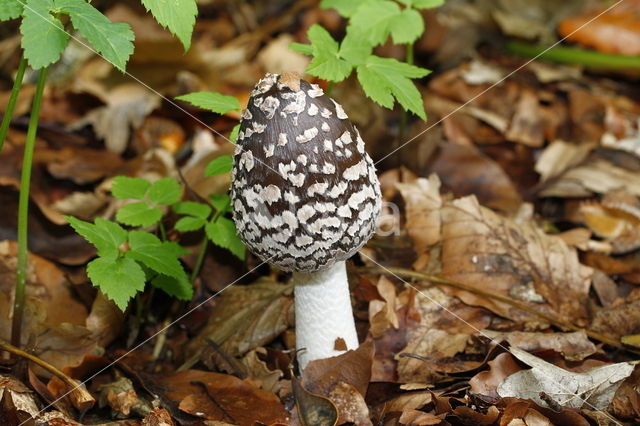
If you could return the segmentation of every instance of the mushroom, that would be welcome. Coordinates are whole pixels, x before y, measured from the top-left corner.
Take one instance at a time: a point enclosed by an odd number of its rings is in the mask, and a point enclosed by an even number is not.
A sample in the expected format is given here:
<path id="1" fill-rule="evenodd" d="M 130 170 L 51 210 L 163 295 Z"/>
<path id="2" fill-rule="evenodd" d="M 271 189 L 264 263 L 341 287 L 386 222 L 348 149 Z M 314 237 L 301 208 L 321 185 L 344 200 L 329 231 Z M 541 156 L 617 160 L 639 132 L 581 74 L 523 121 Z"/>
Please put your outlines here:
<path id="1" fill-rule="evenodd" d="M 352 310 L 345 261 L 355 253 L 368 241 L 375 229 L 381 205 L 380 187 L 373 162 L 364 149 L 364 142 L 340 105 L 325 95 L 319 85 L 307 83 L 294 73 L 274 74 L 268 73 L 256 85 L 243 112 L 233 166 L 231 192 L 233 215 L 239 235 L 251 251 L 261 259 L 285 271 L 292 271 L 294 279 L 296 343 L 298 359 L 301 372 L 310 360 L 327 358 L 359 347 Z"/>

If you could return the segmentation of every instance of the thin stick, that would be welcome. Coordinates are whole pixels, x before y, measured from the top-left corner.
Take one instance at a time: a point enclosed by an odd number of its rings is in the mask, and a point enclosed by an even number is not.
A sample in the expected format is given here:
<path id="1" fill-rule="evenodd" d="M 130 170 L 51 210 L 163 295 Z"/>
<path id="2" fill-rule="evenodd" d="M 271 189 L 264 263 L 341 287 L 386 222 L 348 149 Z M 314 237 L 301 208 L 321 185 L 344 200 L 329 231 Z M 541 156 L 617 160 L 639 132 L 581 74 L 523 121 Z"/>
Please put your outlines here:
<path id="1" fill-rule="evenodd" d="M 69 388 L 73 390 L 76 394 L 72 400 L 77 409 L 86 408 L 88 404 L 92 405 L 95 400 L 93 397 L 80 382 L 70 377 L 54 366 L 41 359 L 18 348 L 0 339 L 0 349 L 10 353 L 13 355 L 26 359 L 34 363 L 61 379 Z M 76 401 L 80 401 L 85 405 L 76 406 Z"/>
<path id="2" fill-rule="evenodd" d="M 19 194 L 18 221 L 18 259 L 12 324 L 11 343 L 20 348 L 21 331 L 24 308 L 28 255 L 28 215 L 30 183 L 34 149 L 40 110 L 47 73 L 47 68 L 41 68 L 36 90 L 34 97 L 24 150 L 20 189 Z"/>
<path id="3" fill-rule="evenodd" d="M 627 350 L 634 353 L 640 353 L 638 351 L 623 345 L 620 341 L 591 330 L 581 328 L 565 321 L 534 309 L 526 304 L 492 292 L 480 289 L 470 285 L 440 277 L 411 270 L 402 268 L 390 267 L 386 268 L 372 267 L 367 267 L 363 268 L 357 268 L 361 271 L 383 274 L 391 273 L 400 276 L 424 280 L 470 292 L 484 297 L 504 303 L 521 310 L 532 314 L 559 328 L 564 328 L 576 331 L 584 331 L 590 338 L 615 347 Z"/>
<path id="4" fill-rule="evenodd" d="M 0 154 L 2 151 L 4 142 L 8 132 L 15 107 L 20 89 L 21 89 L 23 79 L 27 64 L 27 60 L 23 57 L 20 61 L 8 103 L 7 104 L 2 121 L 0 125 Z"/>

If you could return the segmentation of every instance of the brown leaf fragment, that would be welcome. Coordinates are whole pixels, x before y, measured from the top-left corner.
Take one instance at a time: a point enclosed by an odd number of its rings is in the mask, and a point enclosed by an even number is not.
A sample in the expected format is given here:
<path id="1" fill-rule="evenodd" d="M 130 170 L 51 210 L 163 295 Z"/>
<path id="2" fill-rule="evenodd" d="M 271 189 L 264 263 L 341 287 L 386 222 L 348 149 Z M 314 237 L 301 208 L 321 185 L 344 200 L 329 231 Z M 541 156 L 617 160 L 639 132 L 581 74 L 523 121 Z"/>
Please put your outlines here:
<path id="1" fill-rule="evenodd" d="M 494 406 L 490 406 L 486 413 L 483 413 L 466 406 L 458 406 L 453 411 L 453 415 L 460 419 L 461 423 L 466 424 L 471 424 L 481 426 L 493 425 L 500 415 L 500 411 Z"/>
<path id="2" fill-rule="evenodd" d="M 338 411 L 338 424 L 348 423 L 352 423 L 358 426 L 373 426 L 370 418 L 369 409 L 364 399 L 364 396 L 357 391 L 352 385 L 344 382 L 339 382 L 331 391 L 328 396 L 330 400 L 334 403 Z"/>
<path id="3" fill-rule="evenodd" d="M 510 354 L 505 352 L 500 354 L 493 360 L 488 362 L 489 370 L 480 372 L 470 379 L 469 383 L 471 387 L 471 391 L 477 394 L 489 396 L 493 398 L 499 398 L 497 391 L 497 387 L 509 376 L 522 369 Z"/>
<path id="4" fill-rule="evenodd" d="M 515 112 L 510 126 L 505 135 L 508 140 L 526 145 L 532 147 L 541 147 L 544 142 L 544 125 L 538 97 L 532 90 L 526 89 L 521 91 L 520 98 L 515 106 Z"/>
<path id="5" fill-rule="evenodd" d="M 640 367 L 636 366 L 633 373 L 625 380 L 617 391 L 610 405 L 609 409 L 616 417 L 624 420 L 637 422 L 640 421 Z"/>
<path id="6" fill-rule="evenodd" d="M 414 243 L 416 252 L 419 254 L 423 252 L 430 246 L 436 243 L 440 240 L 440 228 L 441 224 L 439 211 L 442 205 L 442 201 L 440 195 L 440 180 L 436 174 L 432 174 L 428 179 L 422 178 L 418 178 L 414 183 L 396 183 L 396 186 L 400 191 L 405 202 L 405 208 L 407 220 L 406 225 L 407 231 Z"/>
<path id="7" fill-rule="evenodd" d="M 103 384 L 99 388 L 100 395 L 99 400 L 100 407 L 108 406 L 122 418 L 126 418 L 133 414 L 140 416 L 145 416 L 151 412 L 153 408 L 149 402 L 143 399 L 139 398 L 134 388 L 131 380 L 125 377 L 121 377 L 110 383 Z"/>
<path id="8" fill-rule="evenodd" d="M 337 424 L 338 418 L 338 411 L 336 407 L 329 398 L 309 392 L 304 388 L 299 379 L 294 376 L 292 378 L 292 387 L 299 419 L 303 426 L 312 426 L 316 425 L 329 426 L 333 426 Z"/>
<path id="9" fill-rule="evenodd" d="M 408 409 L 403 411 L 399 419 L 399 423 L 404 425 L 417 426 L 421 426 L 438 425 L 442 423 L 442 418 L 433 414 L 413 409 Z"/>
<path id="10" fill-rule="evenodd" d="M 590 341 L 584 331 L 579 331 L 568 333 L 558 333 L 522 332 L 517 331 L 501 333 L 489 330 L 485 330 L 483 334 L 493 339 L 502 340 L 506 340 L 513 347 L 517 347 L 528 352 L 539 352 L 547 350 L 553 350 L 563 355 L 565 359 L 573 361 L 580 361 L 595 353 L 597 349 L 595 345 Z"/>
<path id="11" fill-rule="evenodd" d="M 382 275 L 378 281 L 377 288 L 378 292 L 384 301 L 376 300 L 371 301 L 369 306 L 370 330 L 372 337 L 377 338 L 381 337 L 384 332 L 391 328 L 397 329 L 399 326 L 399 321 L 396 312 L 396 296 L 395 287 L 392 282 Z"/>
<path id="12" fill-rule="evenodd" d="M 148 413 L 142 420 L 142 426 L 174 426 L 175 424 L 172 419 L 169 412 L 163 408 L 156 408 Z"/>
<path id="13" fill-rule="evenodd" d="M 587 317 L 586 302 L 592 273 L 592 269 L 580 264 L 576 252 L 567 246 L 562 239 L 546 234 L 532 222 L 518 224 L 479 205 L 477 200 L 471 196 L 453 201 L 442 208 L 443 226 L 442 273 L 444 277 L 525 302 L 536 309 L 550 313 L 567 322 L 585 324 Z M 498 314 L 517 321 L 532 319 L 530 314 L 492 300 L 454 289 L 447 289 L 468 304 L 483 306 Z"/>
<path id="14" fill-rule="evenodd" d="M 625 301 L 625 303 L 610 308 L 597 311 L 590 326 L 590 329 L 610 336 L 614 338 L 619 338 L 624 335 L 634 334 L 640 332 L 640 299 Z"/>

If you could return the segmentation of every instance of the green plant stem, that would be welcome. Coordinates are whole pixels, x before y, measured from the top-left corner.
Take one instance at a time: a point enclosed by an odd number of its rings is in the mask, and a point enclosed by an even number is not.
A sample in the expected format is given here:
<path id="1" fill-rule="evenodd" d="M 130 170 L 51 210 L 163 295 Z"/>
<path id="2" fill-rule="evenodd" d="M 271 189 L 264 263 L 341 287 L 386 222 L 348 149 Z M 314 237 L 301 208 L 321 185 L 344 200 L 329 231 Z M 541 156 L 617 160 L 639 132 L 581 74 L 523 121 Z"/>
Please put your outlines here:
<path id="1" fill-rule="evenodd" d="M 554 62 L 579 65 L 603 69 L 623 70 L 640 69 L 640 56 L 628 56 L 604 53 L 589 50 L 565 47 L 554 47 L 545 52 L 548 47 L 519 42 L 517 41 L 512 41 L 507 44 L 507 49 L 509 52 L 517 55 L 531 58 L 541 55 L 537 58 Z"/>
<path id="2" fill-rule="evenodd" d="M 413 65 L 414 61 L 414 43 L 410 43 L 406 45 L 405 59 L 406 63 Z"/>
<path id="3" fill-rule="evenodd" d="M 327 89 L 326 95 L 330 97 L 332 93 L 333 89 L 335 85 L 335 82 L 333 81 L 329 81 L 329 83 Z"/>
<path id="4" fill-rule="evenodd" d="M 190 282 L 193 284 L 195 280 L 198 276 L 202 267 L 205 258 L 208 245 L 208 239 L 205 232 L 202 243 L 201 242 L 200 252 L 197 259 L 191 274 L 190 278 Z"/>
<path id="5" fill-rule="evenodd" d="M 406 110 L 402 108 L 401 113 L 399 118 L 398 137 L 398 146 L 403 142 L 406 132 L 407 125 L 408 119 L 408 114 Z M 413 43 L 406 44 L 405 59 L 406 63 L 413 65 L 414 61 L 414 47 Z"/>
<path id="6" fill-rule="evenodd" d="M 161 220 L 159 223 L 159 229 L 161 237 L 161 238 L 163 241 L 167 241 L 167 236 L 166 229 L 163 224 Z"/>
<path id="7" fill-rule="evenodd" d="M 21 332 L 24 309 L 28 256 L 28 214 L 30 182 L 34 149 L 40 111 L 47 72 L 48 68 L 42 68 L 39 75 L 30 116 L 24 151 L 19 198 L 18 217 L 18 260 L 12 326 L 11 342 L 15 347 L 20 347 Z"/>
<path id="8" fill-rule="evenodd" d="M 7 104 L 2 121 L 0 125 L 0 154 L 2 151 L 4 142 L 8 132 L 20 89 L 21 89 L 23 79 L 27 64 L 27 60 L 23 57 L 20 61 L 8 103 Z"/>

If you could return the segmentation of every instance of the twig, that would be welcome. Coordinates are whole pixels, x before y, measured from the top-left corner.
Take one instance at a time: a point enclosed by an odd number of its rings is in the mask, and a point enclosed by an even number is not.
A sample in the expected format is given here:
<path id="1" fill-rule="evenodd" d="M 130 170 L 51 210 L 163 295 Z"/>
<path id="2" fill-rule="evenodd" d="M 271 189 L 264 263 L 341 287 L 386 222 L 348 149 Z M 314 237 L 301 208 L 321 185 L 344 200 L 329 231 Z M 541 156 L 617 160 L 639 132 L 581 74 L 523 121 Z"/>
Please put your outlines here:
<path id="1" fill-rule="evenodd" d="M 93 397 L 86 389 L 83 384 L 67 375 L 52 365 L 41 359 L 18 348 L 0 339 L 0 350 L 4 350 L 16 356 L 24 358 L 34 363 L 61 379 L 72 391 L 71 400 L 73 404 L 78 410 L 83 411 L 91 407 L 95 403 L 95 399 Z"/>
<path id="2" fill-rule="evenodd" d="M 395 275 L 429 281 L 433 283 L 447 286 L 470 292 L 484 297 L 504 303 L 516 308 L 534 315 L 559 328 L 564 328 L 576 331 L 584 331 L 588 337 L 614 347 L 622 349 L 638 354 L 640 351 L 627 347 L 617 340 L 592 330 L 581 328 L 558 318 L 539 311 L 526 304 L 495 293 L 477 288 L 467 284 L 432 275 L 406 269 L 393 267 L 384 268 L 376 267 L 366 267 L 362 268 L 358 268 L 359 271 L 386 274 L 390 273 Z"/>

